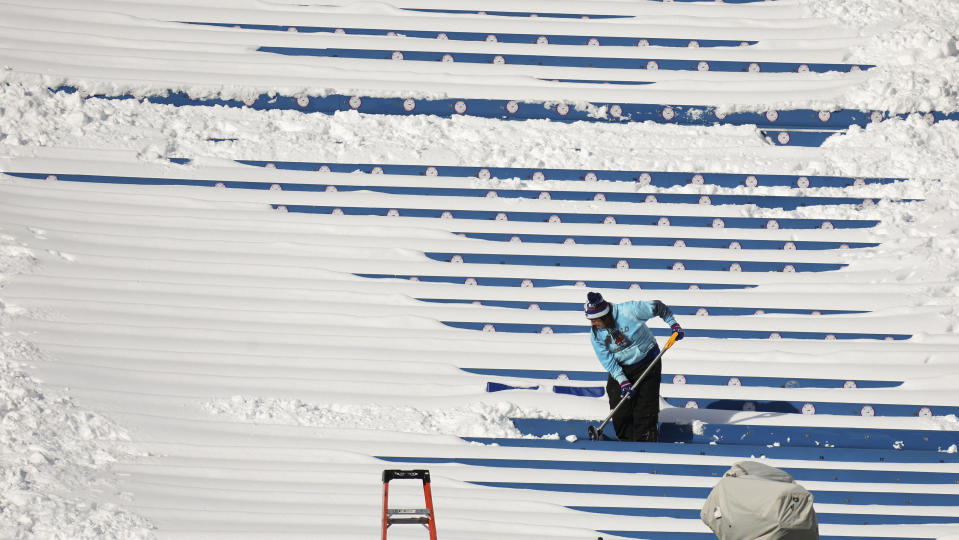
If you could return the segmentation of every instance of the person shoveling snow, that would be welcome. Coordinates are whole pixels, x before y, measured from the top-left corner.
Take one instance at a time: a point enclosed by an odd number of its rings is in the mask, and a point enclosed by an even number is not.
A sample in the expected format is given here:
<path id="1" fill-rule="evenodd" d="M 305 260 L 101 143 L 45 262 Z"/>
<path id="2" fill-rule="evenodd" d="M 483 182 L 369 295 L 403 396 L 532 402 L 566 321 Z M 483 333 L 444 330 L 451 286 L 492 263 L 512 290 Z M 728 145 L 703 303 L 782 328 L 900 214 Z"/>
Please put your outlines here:
<path id="1" fill-rule="evenodd" d="M 610 416 L 618 439 L 622 441 L 658 442 L 658 422 L 662 353 L 683 337 L 685 333 L 668 306 L 660 301 L 632 301 L 615 304 L 608 303 L 599 292 L 589 292 L 584 308 L 586 317 L 590 320 L 592 345 L 600 362 L 609 373 L 606 390 L 611 410 Z M 673 333 L 661 351 L 645 321 L 657 315 L 669 324 Z M 608 418 L 596 429 L 590 425 L 589 436 L 591 440 L 602 439 L 602 427 L 608 422 Z"/>

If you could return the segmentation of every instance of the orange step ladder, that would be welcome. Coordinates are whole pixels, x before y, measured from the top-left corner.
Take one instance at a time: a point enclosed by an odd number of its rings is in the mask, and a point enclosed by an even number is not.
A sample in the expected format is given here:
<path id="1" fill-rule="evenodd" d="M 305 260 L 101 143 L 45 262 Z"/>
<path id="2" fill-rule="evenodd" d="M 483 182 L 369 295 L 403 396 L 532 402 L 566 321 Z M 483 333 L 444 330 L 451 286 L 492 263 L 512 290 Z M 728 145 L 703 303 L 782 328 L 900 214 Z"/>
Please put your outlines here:
<path id="1" fill-rule="evenodd" d="M 383 517 L 382 540 L 387 540 L 387 528 L 394 524 L 422 524 L 429 530 L 430 540 L 437 540 L 435 520 L 435 514 L 433 508 L 430 484 L 430 475 L 429 470 L 422 469 L 412 470 L 402 470 L 388 469 L 383 471 L 383 483 L 384 487 L 383 504 Z M 389 490 L 389 482 L 396 479 L 422 479 L 426 509 L 390 509 L 388 504 Z"/>

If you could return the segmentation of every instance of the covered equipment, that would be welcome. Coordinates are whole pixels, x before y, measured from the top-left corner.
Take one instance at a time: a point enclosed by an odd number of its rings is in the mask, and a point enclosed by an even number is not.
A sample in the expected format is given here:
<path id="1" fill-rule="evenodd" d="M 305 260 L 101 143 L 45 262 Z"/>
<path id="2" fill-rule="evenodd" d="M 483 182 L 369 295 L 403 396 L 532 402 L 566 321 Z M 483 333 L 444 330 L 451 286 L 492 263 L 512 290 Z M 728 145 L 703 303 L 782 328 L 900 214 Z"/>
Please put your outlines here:
<path id="1" fill-rule="evenodd" d="M 701 518 L 720 540 L 819 540 L 818 521 L 813 506 L 813 495 L 796 483 L 791 475 L 779 469 L 758 462 L 742 461 L 733 465 L 710 493 L 701 512 Z"/>

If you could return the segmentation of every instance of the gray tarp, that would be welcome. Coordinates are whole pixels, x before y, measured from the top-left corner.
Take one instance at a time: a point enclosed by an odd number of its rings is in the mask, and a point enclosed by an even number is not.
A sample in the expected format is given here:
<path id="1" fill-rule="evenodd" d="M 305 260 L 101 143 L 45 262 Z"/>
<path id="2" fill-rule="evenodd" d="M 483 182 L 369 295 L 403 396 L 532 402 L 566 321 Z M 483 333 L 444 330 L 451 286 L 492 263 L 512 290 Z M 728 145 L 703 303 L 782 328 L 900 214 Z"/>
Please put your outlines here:
<path id="1" fill-rule="evenodd" d="M 813 497 L 806 489 L 795 483 L 791 475 L 781 470 L 758 462 L 742 461 L 733 465 L 710 493 L 701 512 L 701 518 L 721 540 L 819 540 L 818 523 L 813 506 Z"/>

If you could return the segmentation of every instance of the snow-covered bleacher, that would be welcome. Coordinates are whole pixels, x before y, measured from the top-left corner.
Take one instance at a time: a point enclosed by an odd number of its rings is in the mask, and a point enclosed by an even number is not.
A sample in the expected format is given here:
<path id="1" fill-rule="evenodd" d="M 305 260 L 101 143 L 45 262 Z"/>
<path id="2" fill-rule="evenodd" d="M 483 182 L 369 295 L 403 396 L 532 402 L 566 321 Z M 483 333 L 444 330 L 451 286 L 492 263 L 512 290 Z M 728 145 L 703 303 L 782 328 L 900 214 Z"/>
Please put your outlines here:
<path id="1" fill-rule="evenodd" d="M 956 123 L 959 112 L 858 109 L 838 98 L 880 66 L 848 59 L 859 34 L 802 14 L 800 1 L 559 2 L 475 0 L 454 8 L 429 0 L 331 5 L 201 1 L 199 6 L 122 1 L 76 6 L 46 0 L 33 7 L 4 2 L 19 25 L 56 35 L 37 48 L 11 45 L 0 59 L 15 73 L 4 84 L 25 86 L 84 118 L 44 129 L 77 133 L 52 145 L 41 136 L 0 157 L 0 230 L 33 254 L 28 271 L 7 277 L 0 292 L 9 326 L 37 348 L 40 377 L 129 428 L 137 456 L 120 458 L 124 506 L 155 522 L 161 535 L 362 538 L 379 531 L 379 469 L 430 467 L 441 538 L 643 538 L 680 540 L 712 537 L 698 515 L 708 491 L 735 460 L 759 459 L 786 470 L 814 494 L 823 538 L 935 538 L 959 533 L 959 402 L 953 394 L 955 343 L 929 338 L 955 328 L 955 313 L 920 295 L 923 280 L 895 265 L 922 252 L 895 232 L 909 229 L 913 213 L 938 199 L 926 170 L 876 170 L 822 157 L 841 136 L 911 122 L 927 130 Z M 602 372 L 588 344 L 582 306 L 587 290 L 601 290 L 612 302 L 657 298 L 671 306 L 687 334 L 663 359 L 661 443 L 586 441 L 587 427 L 608 413 Z M 453 133 L 493 140 L 502 123 L 530 133 L 567 125 L 581 151 L 596 129 L 622 128 L 622 136 L 674 137 L 701 145 L 605 159 L 589 153 L 562 161 L 547 153 L 508 156 L 442 155 L 404 145 L 440 117 Z M 84 148 L 86 125 L 120 111 L 149 110 L 171 122 L 107 139 L 118 148 Z M 371 118 L 375 126 L 356 138 L 329 127 L 293 150 L 267 141 L 316 118 Z M 371 151 L 356 140 L 393 129 L 398 150 Z M 944 272 L 942 291 L 954 290 L 955 275 Z M 51 64 L 36 51 L 66 54 Z M 661 340 L 668 329 L 651 322 Z"/>

